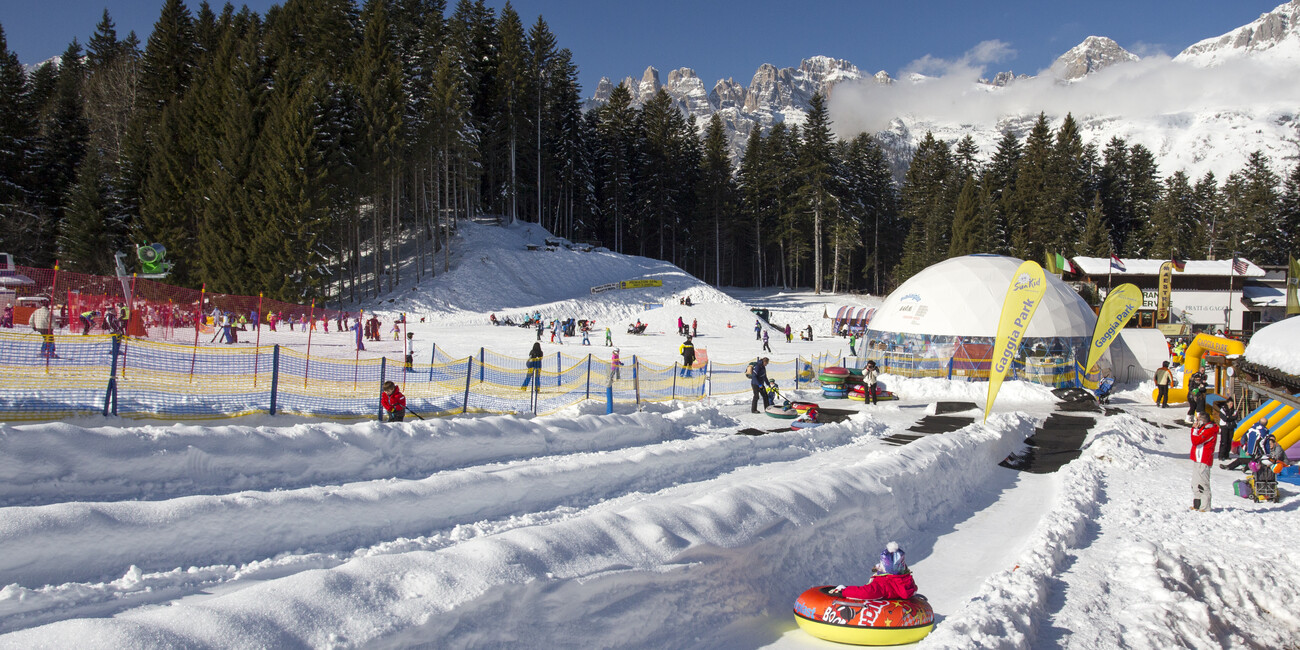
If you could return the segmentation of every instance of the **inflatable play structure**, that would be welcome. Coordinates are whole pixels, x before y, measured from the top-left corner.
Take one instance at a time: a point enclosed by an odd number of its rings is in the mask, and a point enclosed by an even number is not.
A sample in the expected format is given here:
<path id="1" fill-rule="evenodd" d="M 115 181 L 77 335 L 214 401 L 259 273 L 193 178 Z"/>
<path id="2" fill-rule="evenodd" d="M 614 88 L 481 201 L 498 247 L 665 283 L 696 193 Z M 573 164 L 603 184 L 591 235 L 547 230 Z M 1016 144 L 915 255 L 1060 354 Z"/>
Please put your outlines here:
<path id="1" fill-rule="evenodd" d="M 1239 355 L 1245 353 L 1245 346 L 1241 341 L 1203 334 L 1198 334 L 1187 348 L 1184 354 L 1184 380 L 1180 386 L 1170 388 L 1168 398 L 1169 403 L 1187 402 L 1186 378 L 1200 369 L 1202 358 L 1207 352 L 1225 356 L 1230 355 Z M 1224 377 L 1220 376 L 1221 370 L 1216 368 L 1216 376 L 1212 386 L 1217 387 L 1224 385 Z M 1157 400 L 1158 390 L 1153 389 L 1152 396 L 1153 403 Z"/>
<path id="2" fill-rule="evenodd" d="M 799 627 L 815 637 L 835 642 L 858 645 L 896 645 L 916 642 L 928 635 L 934 626 L 934 612 L 927 600 L 919 594 L 907 600 L 880 599 L 856 600 L 829 593 L 833 586 L 820 586 L 809 589 L 799 596 L 794 605 L 794 616 Z"/>
<path id="3" fill-rule="evenodd" d="M 1246 417 L 1234 431 L 1234 440 L 1239 440 L 1256 422 L 1263 421 L 1271 432 L 1281 448 L 1288 451 L 1290 457 L 1292 450 L 1300 450 L 1296 445 L 1300 440 L 1300 418 L 1295 409 L 1275 400 L 1268 400 L 1263 403 Z M 1300 399 L 1300 394 L 1296 394 L 1295 398 Z"/>

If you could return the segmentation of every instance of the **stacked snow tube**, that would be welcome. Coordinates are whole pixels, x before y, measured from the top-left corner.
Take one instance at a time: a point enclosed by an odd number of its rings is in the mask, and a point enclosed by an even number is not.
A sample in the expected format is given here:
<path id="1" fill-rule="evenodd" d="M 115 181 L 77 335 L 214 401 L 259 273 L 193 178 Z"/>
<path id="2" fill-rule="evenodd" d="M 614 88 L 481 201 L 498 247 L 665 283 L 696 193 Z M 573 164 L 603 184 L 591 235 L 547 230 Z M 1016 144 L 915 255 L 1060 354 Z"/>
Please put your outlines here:
<path id="1" fill-rule="evenodd" d="M 821 384 L 824 397 L 832 399 L 842 399 L 846 397 L 848 391 L 850 374 L 848 370 L 842 367 L 833 366 L 825 368 L 822 370 L 818 378 Z"/>
<path id="2" fill-rule="evenodd" d="M 810 420 L 806 420 L 801 418 L 792 421 L 790 425 L 792 429 L 800 429 L 813 428 L 821 425 L 821 423 Z"/>
<path id="3" fill-rule="evenodd" d="M 816 637 L 833 642 L 858 645 L 896 645 L 916 642 L 928 635 L 934 626 L 934 612 L 926 599 L 918 594 L 907 600 L 880 599 L 864 600 L 849 599 L 839 595 L 830 594 L 831 586 L 822 586 L 809 589 L 799 596 L 794 606 L 795 619 L 800 628 Z"/>
<path id="4" fill-rule="evenodd" d="M 795 409 L 800 414 L 805 413 L 809 408 L 813 408 L 817 406 L 817 404 L 812 402 L 796 401 L 791 403 L 791 407 Z"/>

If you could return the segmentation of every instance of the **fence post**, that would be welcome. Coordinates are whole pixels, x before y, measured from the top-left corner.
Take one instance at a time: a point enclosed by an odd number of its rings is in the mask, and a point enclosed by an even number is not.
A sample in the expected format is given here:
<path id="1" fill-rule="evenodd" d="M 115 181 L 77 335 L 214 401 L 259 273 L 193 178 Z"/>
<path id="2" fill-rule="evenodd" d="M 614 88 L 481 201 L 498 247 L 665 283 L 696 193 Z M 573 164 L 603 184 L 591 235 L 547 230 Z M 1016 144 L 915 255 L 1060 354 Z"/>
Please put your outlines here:
<path id="1" fill-rule="evenodd" d="M 117 415 L 117 380 L 116 375 L 119 352 L 120 342 L 118 337 L 114 336 L 111 340 L 110 354 L 111 354 L 110 376 L 108 381 L 103 409 L 103 415 L 107 416 L 111 414 Z"/>
<path id="2" fill-rule="evenodd" d="M 640 404 L 639 375 L 639 362 L 635 354 L 633 357 L 633 375 L 635 400 L 638 405 Z"/>
<path id="3" fill-rule="evenodd" d="M 562 370 L 561 366 L 562 362 L 561 353 L 557 352 L 556 354 L 557 364 L 556 363 L 557 370 L 557 374 L 556 383 L 557 387 L 562 386 Z"/>
<path id="4" fill-rule="evenodd" d="M 673 372 L 672 395 L 672 399 L 676 399 L 676 392 L 677 378 L 679 374 L 678 363 L 674 361 Z"/>
<path id="5" fill-rule="evenodd" d="M 711 359 L 706 366 L 707 380 L 707 396 L 712 397 L 712 364 Z"/>
<path id="6" fill-rule="evenodd" d="M 484 380 L 484 362 L 485 356 L 484 347 L 481 347 L 479 360 L 480 364 L 479 383 L 482 383 Z M 472 369 L 472 364 L 468 367 Z"/>
<path id="7" fill-rule="evenodd" d="M 279 364 L 280 358 L 280 344 L 275 344 L 273 348 L 272 371 L 272 376 L 270 386 L 270 402 L 269 415 L 275 416 L 277 409 Z"/>
<path id="8" fill-rule="evenodd" d="M 948 369 L 947 378 L 950 382 L 952 380 L 954 363 L 954 359 L 950 357 L 948 365 Z"/>
<path id="9" fill-rule="evenodd" d="M 588 356 L 587 368 L 586 391 L 586 399 L 590 400 L 591 367 L 592 361 L 592 356 L 590 352 Z"/>
<path id="10" fill-rule="evenodd" d="M 381 357 L 381 374 L 379 383 L 381 388 L 379 388 L 381 395 L 383 392 L 383 385 L 386 381 L 386 357 Z M 377 421 L 382 422 L 383 420 L 383 416 L 384 412 L 381 399 L 378 409 Z"/>
<path id="11" fill-rule="evenodd" d="M 471 380 L 472 376 L 473 357 L 472 356 L 467 359 L 466 382 L 463 399 L 462 414 L 467 413 L 468 400 Z M 482 381 L 482 362 L 480 362 L 480 384 Z"/>
<path id="12" fill-rule="evenodd" d="M 429 375 L 429 381 L 432 382 L 433 380 L 434 369 L 433 367 L 436 362 L 436 343 L 432 345 L 430 368 Z"/>

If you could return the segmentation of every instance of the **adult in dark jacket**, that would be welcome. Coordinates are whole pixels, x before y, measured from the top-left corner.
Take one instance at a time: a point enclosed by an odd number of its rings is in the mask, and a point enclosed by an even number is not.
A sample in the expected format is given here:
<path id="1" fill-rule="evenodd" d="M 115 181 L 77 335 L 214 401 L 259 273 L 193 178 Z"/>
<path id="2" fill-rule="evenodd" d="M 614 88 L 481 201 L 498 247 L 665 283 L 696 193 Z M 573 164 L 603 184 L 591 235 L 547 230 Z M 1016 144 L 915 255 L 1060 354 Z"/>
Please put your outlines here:
<path id="1" fill-rule="evenodd" d="M 687 336 L 686 340 L 681 346 L 679 351 L 682 356 L 682 375 L 686 377 L 692 376 L 691 370 L 696 358 L 695 349 L 691 337 Z"/>
<path id="2" fill-rule="evenodd" d="M 766 368 L 769 361 L 768 357 L 762 357 L 755 362 L 751 380 L 751 385 L 753 392 L 753 398 L 751 404 L 751 413 L 759 413 L 757 405 L 760 399 L 763 401 L 765 409 L 771 405 L 771 400 L 767 390 L 768 379 Z"/>
<path id="3" fill-rule="evenodd" d="M 540 376 L 543 353 L 540 342 L 535 342 L 530 351 L 526 364 L 526 377 L 519 390 L 526 390 L 531 382 L 534 383 L 535 390 L 540 389 Z"/>
<path id="4" fill-rule="evenodd" d="M 1219 423 L 1220 429 L 1218 457 L 1221 462 L 1229 459 L 1230 451 L 1233 440 L 1234 433 L 1238 425 L 1239 415 L 1235 407 L 1235 401 L 1234 397 L 1229 397 L 1218 405 Z"/>

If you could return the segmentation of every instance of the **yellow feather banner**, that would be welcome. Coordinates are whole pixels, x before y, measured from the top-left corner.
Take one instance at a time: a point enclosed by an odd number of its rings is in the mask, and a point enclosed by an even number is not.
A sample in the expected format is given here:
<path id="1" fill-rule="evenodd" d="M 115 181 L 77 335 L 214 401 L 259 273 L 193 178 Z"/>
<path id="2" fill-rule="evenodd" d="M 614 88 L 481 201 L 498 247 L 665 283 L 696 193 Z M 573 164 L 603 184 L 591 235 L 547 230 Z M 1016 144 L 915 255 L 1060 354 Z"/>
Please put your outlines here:
<path id="1" fill-rule="evenodd" d="M 1025 261 L 1016 271 L 1005 298 L 992 354 L 992 366 L 990 370 L 989 385 L 984 415 L 986 420 L 1005 377 L 1016 357 L 1025 332 L 1047 288 L 1044 269 L 1034 261 Z"/>
<path id="2" fill-rule="evenodd" d="M 1136 285 L 1127 283 L 1111 289 L 1099 311 L 1084 370 L 1090 371 L 1118 336 L 1120 332 L 1143 304 L 1142 292 Z"/>

